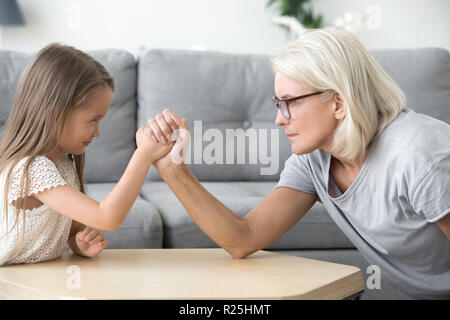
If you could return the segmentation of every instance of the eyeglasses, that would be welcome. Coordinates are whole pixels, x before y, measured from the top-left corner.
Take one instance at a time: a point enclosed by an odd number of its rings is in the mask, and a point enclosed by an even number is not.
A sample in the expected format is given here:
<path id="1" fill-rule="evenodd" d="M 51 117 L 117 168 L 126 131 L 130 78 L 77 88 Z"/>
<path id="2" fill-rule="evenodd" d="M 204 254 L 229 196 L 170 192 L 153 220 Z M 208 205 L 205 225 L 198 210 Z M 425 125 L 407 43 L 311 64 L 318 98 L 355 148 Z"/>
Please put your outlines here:
<path id="1" fill-rule="evenodd" d="M 287 119 L 290 119 L 291 115 L 288 107 L 291 102 L 306 98 L 312 96 L 317 95 L 322 93 L 324 92 L 315 92 L 309 94 L 283 99 L 279 99 L 278 97 L 274 96 L 272 99 L 276 106 L 281 112 L 283 116 Z"/>

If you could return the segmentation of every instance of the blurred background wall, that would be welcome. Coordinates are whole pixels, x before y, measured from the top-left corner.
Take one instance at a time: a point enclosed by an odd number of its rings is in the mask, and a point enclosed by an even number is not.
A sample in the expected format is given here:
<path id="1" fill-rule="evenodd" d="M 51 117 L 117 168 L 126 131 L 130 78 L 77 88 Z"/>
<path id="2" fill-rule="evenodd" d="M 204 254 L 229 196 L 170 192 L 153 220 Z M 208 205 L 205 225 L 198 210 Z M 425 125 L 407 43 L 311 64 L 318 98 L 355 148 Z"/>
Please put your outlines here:
<path id="1" fill-rule="evenodd" d="M 237 53 L 252 53 L 275 54 L 293 37 L 286 30 L 273 23 L 271 19 L 279 14 L 275 6 L 267 7 L 267 0 L 68 0 L 17 0 L 25 21 L 25 26 L 3 26 L 1 46 L 5 49 L 33 52 L 51 42 L 57 41 L 72 45 L 83 50 L 107 48 L 123 48 L 136 55 L 142 47 L 157 48 L 203 49 Z M 371 14 L 371 21 L 354 31 L 367 48 L 394 48 L 439 47 L 450 49 L 450 0 L 312 0 L 313 11 L 322 14 L 324 25 L 333 25 L 340 19 L 345 21 L 358 14 Z"/>

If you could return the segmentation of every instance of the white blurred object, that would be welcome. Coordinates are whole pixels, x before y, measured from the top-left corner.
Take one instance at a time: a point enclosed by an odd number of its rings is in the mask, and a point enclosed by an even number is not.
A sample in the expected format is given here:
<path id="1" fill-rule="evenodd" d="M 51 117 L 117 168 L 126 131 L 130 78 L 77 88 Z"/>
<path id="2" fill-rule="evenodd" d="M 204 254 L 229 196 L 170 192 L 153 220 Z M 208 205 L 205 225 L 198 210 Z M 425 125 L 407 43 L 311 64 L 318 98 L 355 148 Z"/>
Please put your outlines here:
<path id="1" fill-rule="evenodd" d="M 289 30 L 297 35 L 301 35 L 303 33 L 307 30 L 298 20 L 293 17 L 287 16 L 278 16 L 271 19 L 273 23 L 278 25 L 287 27 Z"/>
<path id="2" fill-rule="evenodd" d="M 189 49 L 189 50 L 200 51 L 207 51 L 208 49 L 208 47 L 204 45 L 194 44 L 196 45 L 192 45 Z"/>
<path id="3" fill-rule="evenodd" d="M 341 29 L 344 29 L 350 31 L 354 33 L 364 25 L 364 18 L 361 14 L 352 12 L 346 12 L 343 17 L 337 17 L 334 22 L 334 27 Z"/>
<path id="4" fill-rule="evenodd" d="M 341 29 L 345 29 L 354 33 L 365 26 L 369 29 L 380 29 L 381 21 L 381 10 L 379 6 L 375 5 L 370 5 L 366 10 L 364 14 L 357 13 L 353 12 L 345 12 L 342 17 L 337 17 L 334 21 L 334 27 Z"/>

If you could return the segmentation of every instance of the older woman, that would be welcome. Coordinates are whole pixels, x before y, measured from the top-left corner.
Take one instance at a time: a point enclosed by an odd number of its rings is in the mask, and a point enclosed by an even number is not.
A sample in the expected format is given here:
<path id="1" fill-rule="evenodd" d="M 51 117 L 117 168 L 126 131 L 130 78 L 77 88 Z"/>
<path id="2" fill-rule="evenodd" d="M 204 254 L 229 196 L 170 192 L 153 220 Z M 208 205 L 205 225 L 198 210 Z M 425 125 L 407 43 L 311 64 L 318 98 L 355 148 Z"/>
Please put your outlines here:
<path id="1" fill-rule="evenodd" d="M 279 182 L 275 189 L 242 219 L 204 189 L 184 164 L 174 164 L 169 155 L 159 160 L 155 166 L 192 218 L 207 235 L 235 258 L 244 258 L 255 251 L 265 248 L 286 232 L 306 214 L 316 201 L 321 201 L 330 215 L 369 263 L 380 267 L 381 275 L 408 298 L 450 298 L 450 125 L 405 108 L 405 99 L 401 90 L 350 32 L 324 29 L 306 32 L 288 46 L 282 54 L 272 60 L 275 76 L 275 103 L 277 110 L 276 124 L 282 126 L 291 142 L 293 155 L 287 160 Z M 186 121 L 166 110 L 163 114 L 149 120 L 150 136 L 158 137 L 169 134 L 178 126 L 186 127 Z"/>

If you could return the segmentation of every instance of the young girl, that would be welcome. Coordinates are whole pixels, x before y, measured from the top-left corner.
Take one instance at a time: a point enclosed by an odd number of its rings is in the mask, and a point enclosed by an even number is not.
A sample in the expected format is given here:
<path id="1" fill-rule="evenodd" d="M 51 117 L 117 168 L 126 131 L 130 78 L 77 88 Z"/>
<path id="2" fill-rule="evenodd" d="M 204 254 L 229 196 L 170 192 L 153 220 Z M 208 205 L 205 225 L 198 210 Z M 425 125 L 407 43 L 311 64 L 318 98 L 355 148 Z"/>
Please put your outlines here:
<path id="1" fill-rule="evenodd" d="M 0 146 L 0 198 L 1 202 L 0 237 L 0 265 L 41 262 L 59 257 L 67 243 L 76 254 L 89 257 L 97 256 L 107 245 L 103 235 L 95 229 L 114 231 L 120 226 L 136 199 L 152 163 L 169 152 L 173 143 L 155 143 L 146 137 L 148 127 L 141 127 L 136 134 L 137 147 L 121 179 L 103 201 L 97 202 L 85 194 L 83 182 L 84 150 L 92 139 L 99 136 L 99 123 L 110 107 L 114 85 L 113 80 L 102 65 L 86 54 L 71 47 L 51 44 L 40 51 L 28 65 L 22 76 L 11 112 L 2 134 Z"/>

